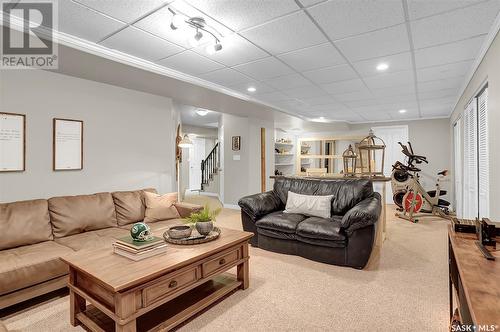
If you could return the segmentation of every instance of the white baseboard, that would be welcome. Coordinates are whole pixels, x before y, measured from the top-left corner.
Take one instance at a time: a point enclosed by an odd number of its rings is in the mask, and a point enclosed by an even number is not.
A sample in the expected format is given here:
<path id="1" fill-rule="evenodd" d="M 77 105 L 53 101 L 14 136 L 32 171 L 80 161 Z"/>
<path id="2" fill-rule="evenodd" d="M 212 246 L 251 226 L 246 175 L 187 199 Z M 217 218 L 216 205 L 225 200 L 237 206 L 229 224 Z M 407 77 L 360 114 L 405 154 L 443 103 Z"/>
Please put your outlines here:
<path id="1" fill-rule="evenodd" d="M 225 208 L 239 210 L 240 210 L 240 207 L 237 205 L 224 203 L 223 205 L 224 207 Z"/>

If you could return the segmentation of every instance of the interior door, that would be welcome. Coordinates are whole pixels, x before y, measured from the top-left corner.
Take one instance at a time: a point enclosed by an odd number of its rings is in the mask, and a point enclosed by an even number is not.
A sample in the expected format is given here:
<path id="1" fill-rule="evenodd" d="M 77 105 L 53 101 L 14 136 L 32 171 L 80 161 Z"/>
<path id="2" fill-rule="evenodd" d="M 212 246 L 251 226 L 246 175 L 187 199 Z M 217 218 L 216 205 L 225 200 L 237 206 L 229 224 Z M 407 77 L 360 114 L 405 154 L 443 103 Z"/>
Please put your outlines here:
<path id="1" fill-rule="evenodd" d="M 192 138 L 193 145 L 189 149 L 189 190 L 201 190 L 202 173 L 201 172 L 201 163 L 205 156 L 205 138 Z"/>
<path id="2" fill-rule="evenodd" d="M 404 157 L 403 153 L 401 152 L 401 148 L 398 142 L 402 142 L 405 145 L 408 140 L 408 126 L 387 126 L 383 127 L 373 127 L 372 129 L 375 135 L 380 138 L 385 142 L 386 147 L 385 152 L 384 170 L 384 175 L 390 177 L 392 172 L 392 165 L 397 161 L 403 161 Z M 393 195 L 391 185 L 387 183 L 386 190 L 386 201 L 390 204 L 393 200 Z"/>

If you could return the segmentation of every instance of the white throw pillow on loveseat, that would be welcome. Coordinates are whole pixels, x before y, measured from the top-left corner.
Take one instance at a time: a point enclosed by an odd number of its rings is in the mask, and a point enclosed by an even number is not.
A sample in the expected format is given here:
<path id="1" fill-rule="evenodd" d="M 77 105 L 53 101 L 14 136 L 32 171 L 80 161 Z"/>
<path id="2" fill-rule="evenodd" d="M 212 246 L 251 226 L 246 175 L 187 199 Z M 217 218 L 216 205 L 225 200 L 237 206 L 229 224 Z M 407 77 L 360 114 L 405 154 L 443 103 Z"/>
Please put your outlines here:
<path id="1" fill-rule="evenodd" d="M 331 202 L 334 196 L 334 195 L 319 196 L 317 195 L 305 195 L 299 194 L 289 191 L 286 205 L 284 213 L 291 213 L 302 214 L 310 216 L 315 216 L 323 218 L 331 218 Z"/>

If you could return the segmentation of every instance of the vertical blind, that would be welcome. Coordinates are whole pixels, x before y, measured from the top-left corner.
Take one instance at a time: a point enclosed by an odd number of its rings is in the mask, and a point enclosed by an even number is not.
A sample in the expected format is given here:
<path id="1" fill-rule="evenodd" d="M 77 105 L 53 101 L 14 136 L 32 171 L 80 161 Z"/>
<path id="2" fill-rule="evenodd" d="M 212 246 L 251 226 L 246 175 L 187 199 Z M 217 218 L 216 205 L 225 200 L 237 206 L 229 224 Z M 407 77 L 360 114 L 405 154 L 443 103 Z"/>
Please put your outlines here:
<path id="1" fill-rule="evenodd" d="M 488 89 L 486 88 L 478 95 L 477 100 L 478 126 L 478 185 L 479 199 L 478 206 L 480 218 L 485 217 L 489 217 L 489 160 L 488 137 L 488 117 L 487 109 Z"/>
<path id="2" fill-rule="evenodd" d="M 464 149 L 463 160 L 464 164 L 463 169 L 463 175 L 464 179 L 463 184 L 463 208 L 462 210 L 464 218 L 473 219 L 477 217 L 478 213 L 478 192 L 477 169 L 477 112 L 475 98 L 467 106 L 464 113 Z"/>
<path id="3" fill-rule="evenodd" d="M 479 217 L 489 217 L 489 158 L 488 135 L 488 111 L 487 102 L 488 90 L 486 87 L 465 108 L 463 120 L 463 187 L 461 200 L 462 206 L 457 206 L 457 210 L 462 212 L 463 218 L 472 219 Z M 460 195 L 457 192 L 457 199 Z"/>

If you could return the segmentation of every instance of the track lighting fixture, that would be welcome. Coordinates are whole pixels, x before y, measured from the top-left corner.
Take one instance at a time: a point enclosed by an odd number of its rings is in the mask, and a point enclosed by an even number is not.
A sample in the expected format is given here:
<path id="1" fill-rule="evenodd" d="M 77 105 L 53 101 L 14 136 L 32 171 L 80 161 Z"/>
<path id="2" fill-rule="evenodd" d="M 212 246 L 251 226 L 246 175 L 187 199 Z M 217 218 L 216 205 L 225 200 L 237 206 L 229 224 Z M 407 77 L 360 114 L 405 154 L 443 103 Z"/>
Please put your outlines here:
<path id="1" fill-rule="evenodd" d="M 204 36 L 212 36 L 213 42 L 208 45 L 206 49 L 207 53 L 212 54 L 222 50 L 222 45 L 219 37 L 217 37 L 222 35 L 216 30 L 212 27 L 207 24 L 204 18 L 200 17 L 187 17 L 179 13 L 175 12 L 172 8 L 167 8 L 173 15 L 171 20 L 170 27 L 173 30 L 177 30 L 183 28 L 190 28 L 194 30 L 195 34 L 191 36 L 188 40 L 189 45 L 192 47 L 196 47 L 205 42 Z"/>

